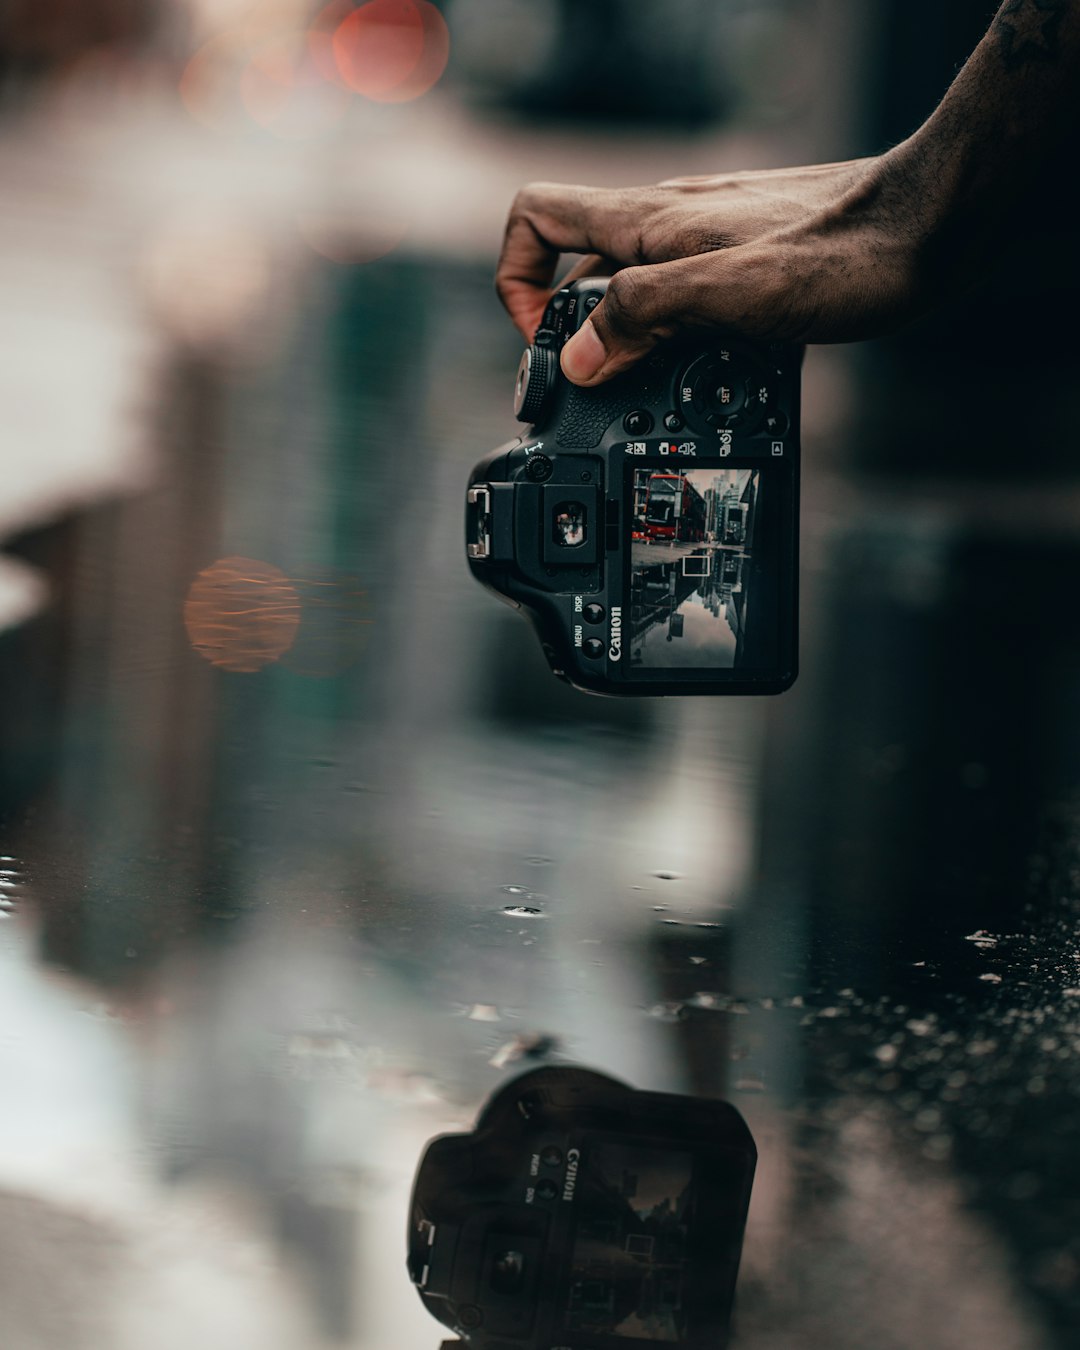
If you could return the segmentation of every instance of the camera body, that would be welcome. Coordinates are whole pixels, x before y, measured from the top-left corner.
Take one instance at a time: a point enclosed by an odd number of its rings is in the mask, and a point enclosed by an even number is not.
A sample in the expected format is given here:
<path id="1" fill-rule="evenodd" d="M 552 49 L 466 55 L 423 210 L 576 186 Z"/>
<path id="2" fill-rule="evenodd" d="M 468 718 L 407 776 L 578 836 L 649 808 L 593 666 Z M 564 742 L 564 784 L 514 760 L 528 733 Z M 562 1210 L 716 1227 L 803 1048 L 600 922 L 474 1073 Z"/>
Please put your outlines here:
<path id="1" fill-rule="evenodd" d="M 569 1066 L 540 1068 L 503 1086 L 484 1107 L 472 1134 L 440 1136 L 431 1141 L 420 1164 L 409 1209 L 408 1270 L 428 1311 L 476 1350 L 639 1350 L 650 1343 L 716 1350 L 726 1342 L 756 1159 L 754 1142 L 741 1116 L 729 1103 L 639 1091 L 594 1071 Z"/>
<path id="2" fill-rule="evenodd" d="M 581 689 L 608 695 L 777 693 L 789 687 L 797 674 L 799 347 L 716 338 L 671 339 L 632 368 L 595 388 L 576 387 L 560 373 L 560 350 L 606 293 L 607 279 L 582 279 L 555 293 L 518 371 L 514 412 L 529 430 L 483 459 L 470 476 L 466 504 L 466 542 L 469 565 L 476 579 L 531 618 L 553 672 Z"/>

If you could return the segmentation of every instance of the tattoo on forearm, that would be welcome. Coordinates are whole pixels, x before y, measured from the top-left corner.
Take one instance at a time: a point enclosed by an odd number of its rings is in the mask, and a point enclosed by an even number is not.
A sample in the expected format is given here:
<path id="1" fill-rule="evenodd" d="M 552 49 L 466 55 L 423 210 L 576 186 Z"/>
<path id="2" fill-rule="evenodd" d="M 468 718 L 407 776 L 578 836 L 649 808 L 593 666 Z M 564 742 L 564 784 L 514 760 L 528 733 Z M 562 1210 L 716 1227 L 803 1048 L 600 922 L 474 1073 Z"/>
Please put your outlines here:
<path id="1" fill-rule="evenodd" d="M 1060 47 L 1059 31 L 1066 12 L 1073 0 L 1008 0 L 997 13 L 993 27 L 1006 70 L 1013 70 L 1034 61 L 1052 62 L 1057 58 Z"/>

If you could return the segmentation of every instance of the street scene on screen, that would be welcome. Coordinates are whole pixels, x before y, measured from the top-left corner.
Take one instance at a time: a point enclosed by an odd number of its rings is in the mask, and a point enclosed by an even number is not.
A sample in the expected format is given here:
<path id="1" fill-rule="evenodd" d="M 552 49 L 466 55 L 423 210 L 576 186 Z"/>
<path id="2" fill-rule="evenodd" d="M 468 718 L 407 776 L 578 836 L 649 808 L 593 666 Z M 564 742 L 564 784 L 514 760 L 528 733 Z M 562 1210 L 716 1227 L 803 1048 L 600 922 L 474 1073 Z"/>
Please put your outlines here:
<path id="1" fill-rule="evenodd" d="M 744 664 L 750 626 L 775 621 L 775 616 L 761 614 L 755 606 L 757 583 L 763 560 L 755 555 L 755 528 L 760 515 L 760 471 L 748 469 L 641 470 L 634 470 L 631 557 L 631 663 L 642 668 L 731 668 Z"/>

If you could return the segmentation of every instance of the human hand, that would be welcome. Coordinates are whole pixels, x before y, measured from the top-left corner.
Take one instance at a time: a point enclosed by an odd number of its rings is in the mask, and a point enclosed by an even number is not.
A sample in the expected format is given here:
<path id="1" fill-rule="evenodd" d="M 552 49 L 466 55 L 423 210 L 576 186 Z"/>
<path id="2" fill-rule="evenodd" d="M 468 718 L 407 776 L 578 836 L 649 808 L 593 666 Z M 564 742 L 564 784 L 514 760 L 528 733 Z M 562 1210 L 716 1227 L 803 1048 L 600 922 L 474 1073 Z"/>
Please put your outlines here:
<path id="1" fill-rule="evenodd" d="M 927 307 L 930 297 L 919 265 L 925 233 L 919 207 L 908 199 L 902 173 L 884 156 L 821 166 L 668 180 L 655 186 L 612 190 L 536 182 L 520 191 L 512 207 L 495 279 L 499 295 L 521 333 L 530 341 L 550 296 L 560 253 L 586 254 L 565 280 L 587 275 L 613 275 L 605 299 L 562 351 L 562 370 L 573 383 L 594 386 L 635 363 L 660 340 L 682 331 L 712 329 L 795 342 L 834 342 L 863 338 L 888 331 Z"/>

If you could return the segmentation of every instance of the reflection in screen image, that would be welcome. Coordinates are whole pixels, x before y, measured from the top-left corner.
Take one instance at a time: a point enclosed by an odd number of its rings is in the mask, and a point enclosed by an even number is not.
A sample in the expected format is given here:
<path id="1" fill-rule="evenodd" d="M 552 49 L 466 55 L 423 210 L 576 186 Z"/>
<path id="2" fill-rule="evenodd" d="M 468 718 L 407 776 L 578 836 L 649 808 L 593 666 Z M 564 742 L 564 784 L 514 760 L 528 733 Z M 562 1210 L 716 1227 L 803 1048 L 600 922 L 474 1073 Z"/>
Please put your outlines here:
<path id="1" fill-rule="evenodd" d="M 686 1338 L 687 1320 L 683 1294 L 687 1279 L 688 1239 L 691 1216 L 692 1155 L 639 1146 L 607 1143 L 593 1147 L 580 1180 L 567 1322 L 570 1329 L 598 1334 L 676 1342 Z"/>
<path id="2" fill-rule="evenodd" d="M 630 591 L 631 599 L 630 665 L 640 668 L 769 668 L 776 659 L 778 615 L 775 509 L 767 472 L 755 469 L 700 468 L 680 469 L 634 469 Z"/>

